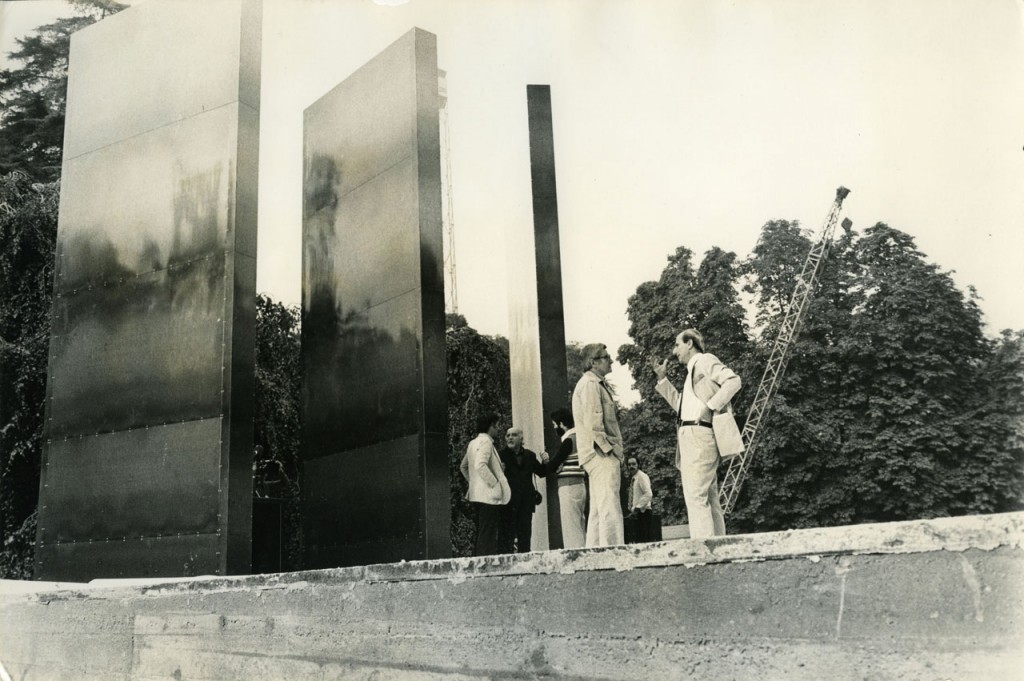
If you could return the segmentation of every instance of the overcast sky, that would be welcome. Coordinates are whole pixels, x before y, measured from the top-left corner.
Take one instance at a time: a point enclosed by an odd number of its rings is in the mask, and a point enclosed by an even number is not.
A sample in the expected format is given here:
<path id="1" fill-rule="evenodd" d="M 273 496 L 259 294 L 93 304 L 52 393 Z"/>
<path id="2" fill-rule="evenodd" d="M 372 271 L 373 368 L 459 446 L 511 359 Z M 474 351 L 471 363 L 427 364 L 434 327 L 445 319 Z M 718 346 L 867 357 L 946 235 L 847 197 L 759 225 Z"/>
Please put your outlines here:
<path id="1" fill-rule="evenodd" d="M 990 331 L 1024 328 L 1024 228 L 1024 4 L 1016 0 L 906 0 L 703 2 L 636 0 L 415 0 L 400 6 L 379 6 L 368 0 L 266 0 L 264 8 L 258 288 L 289 304 L 300 303 L 301 243 L 302 110 L 415 25 L 438 36 L 439 67 L 447 71 L 459 309 L 480 332 L 508 334 L 507 290 L 523 263 L 514 263 L 511 279 L 505 254 L 507 239 L 532 225 L 525 85 L 550 84 L 552 96 L 567 339 L 619 346 L 627 337 L 626 300 L 641 282 L 659 277 L 667 255 L 683 244 L 700 255 L 713 245 L 748 256 L 765 220 L 787 218 L 818 229 L 841 183 L 852 190 L 843 211 L 860 231 L 881 220 L 914 236 L 919 248 L 962 286 L 976 286 Z M 62 3 L 4 2 L 0 15 L 4 53 L 37 19 Z M 624 388 L 631 382 L 624 367 L 611 375 Z"/>

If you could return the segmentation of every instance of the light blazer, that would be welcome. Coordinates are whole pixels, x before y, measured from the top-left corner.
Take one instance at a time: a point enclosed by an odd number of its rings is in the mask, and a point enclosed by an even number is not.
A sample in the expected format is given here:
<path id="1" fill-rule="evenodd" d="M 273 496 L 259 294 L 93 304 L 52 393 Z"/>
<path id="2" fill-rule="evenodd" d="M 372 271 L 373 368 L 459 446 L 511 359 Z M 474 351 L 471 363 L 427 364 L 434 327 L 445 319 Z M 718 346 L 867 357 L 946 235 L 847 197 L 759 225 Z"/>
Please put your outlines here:
<path id="1" fill-rule="evenodd" d="M 463 458 L 460 467 L 461 472 L 469 483 L 467 498 L 470 502 L 478 502 L 493 505 L 503 505 L 508 503 L 511 497 L 511 490 L 504 473 L 500 458 L 489 435 L 482 433 L 469 443 L 466 454 Z"/>
<path id="2" fill-rule="evenodd" d="M 572 410 L 575 423 L 577 447 L 579 462 L 582 467 L 596 455 L 607 456 L 612 455 L 622 461 L 623 457 L 623 440 L 617 419 L 615 403 L 608 389 L 600 384 L 601 378 L 591 371 L 587 371 L 580 378 L 574 390 L 572 398 Z M 600 448 L 600 453 L 596 450 L 595 445 Z"/>
<path id="3" fill-rule="evenodd" d="M 714 412 L 732 412 L 731 400 L 742 387 L 741 378 L 727 367 L 715 356 L 709 353 L 699 353 L 693 366 L 693 391 L 704 406 L 699 420 L 711 422 Z M 682 405 L 682 392 L 678 391 L 666 377 L 657 383 L 656 390 L 669 404 L 678 415 Z M 680 465 L 679 451 L 677 447 L 676 458 L 676 466 Z"/>

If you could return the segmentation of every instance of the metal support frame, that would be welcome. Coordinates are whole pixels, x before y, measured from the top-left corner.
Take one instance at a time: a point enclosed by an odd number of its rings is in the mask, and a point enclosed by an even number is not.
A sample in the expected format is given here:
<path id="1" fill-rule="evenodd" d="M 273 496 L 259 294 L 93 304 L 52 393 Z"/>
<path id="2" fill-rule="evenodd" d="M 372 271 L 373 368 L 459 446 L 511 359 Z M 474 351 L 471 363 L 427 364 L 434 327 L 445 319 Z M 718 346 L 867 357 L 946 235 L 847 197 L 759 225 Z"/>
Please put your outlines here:
<path id="1" fill-rule="evenodd" d="M 787 366 L 792 345 L 801 328 L 809 302 L 814 292 L 824 262 L 827 258 L 843 201 L 851 191 L 841 185 L 836 192 L 836 197 L 824 224 L 820 237 L 808 254 L 792 294 L 755 397 L 748 412 L 744 427 L 741 434 L 746 447 L 744 452 L 731 459 L 723 480 L 720 493 L 720 501 L 724 514 L 730 513 L 745 479 L 751 461 L 756 453 L 762 431 L 761 426 L 769 414 L 772 402 Z"/>

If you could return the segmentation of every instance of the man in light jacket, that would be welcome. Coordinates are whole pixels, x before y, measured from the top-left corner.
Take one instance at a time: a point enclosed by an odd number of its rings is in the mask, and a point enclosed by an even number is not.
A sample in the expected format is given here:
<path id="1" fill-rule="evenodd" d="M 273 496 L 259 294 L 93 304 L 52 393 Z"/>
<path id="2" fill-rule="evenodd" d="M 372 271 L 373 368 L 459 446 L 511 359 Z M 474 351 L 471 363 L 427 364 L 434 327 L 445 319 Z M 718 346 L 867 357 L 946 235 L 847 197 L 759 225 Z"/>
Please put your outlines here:
<path id="1" fill-rule="evenodd" d="M 704 352 L 704 339 L 696 329 L 686 329 L 677 336 L 673 353 L 679 362 L 686 365 L 688 372 L 682 392 L 678 391 L 667 378 L 667 358 L 659 363 L 652 358 L 651 365 L 658 379 L 656 389 L 677 413 L 677 440 L 676 465 L 680 472 L 691 538 L 702 538 L 725 535 L 724 517 L 720 506 L 717 473 L 720 458 L 712 427 L 713 413 L 731 410 L 731 400 L 741 387 L 741 379 L 712 354 Z"/>
<path id="2" fill-rule="evenodd" d="M 612 360 L 605 344 L 595 343 L 584 346 L 581 351 L 587 370 L 579 380 L 572 395 L 572 413 L 575 421 L 579 462 L 588 475 L 590 487 L 590 506 L 585 547 L 618 545 L 625 543 L 622 510 L 619 498 L 623 452 L 623 441 L 617 418 L 614 400 L 604 378 L 612 369 Z"/>
<path id="3" fill-rule="evenodd" d="M 475 556 L 490 555 L 497 553 L 503 507 L 510 501 L 511 493 L 498 453 L 494 445 L 495 440 L 501 433 L 498 425 L 499 415 L 488 411 L 477 418 L 477 437 L 470 442 L 460 467 L 461 472 L 468 482 L 467 498 L 477 512 L 477 532 L 475 550 Z"/>

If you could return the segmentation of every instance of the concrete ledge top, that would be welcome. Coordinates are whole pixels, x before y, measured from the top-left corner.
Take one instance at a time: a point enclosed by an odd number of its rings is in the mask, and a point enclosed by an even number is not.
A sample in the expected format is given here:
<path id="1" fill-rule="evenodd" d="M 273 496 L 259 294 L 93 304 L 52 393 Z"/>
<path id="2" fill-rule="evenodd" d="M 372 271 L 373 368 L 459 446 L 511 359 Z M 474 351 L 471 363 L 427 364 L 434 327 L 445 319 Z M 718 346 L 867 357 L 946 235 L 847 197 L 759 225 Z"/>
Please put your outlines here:
<path id="1" fill-rule="evenodd" d="M 142 595 L 161 595 L 169 592 L 259 590 L 302 588 L 312 583 L 387 582 L 438 580 L 460 583 L 473 578 L 611 570 L 621 571 L 672 566 L 694 567 L 729 562 L 752 562 L 797 558 L 817 561 L 826 556 L 866 554 L 902 554 L 938 551 L 991 550 L 1003 547 L 1021 549 L 1024 532 L 1024 512 L 810 529 L 720 537 L 712 539 L 687 539 L 590 549 L 557 550 L 493 556 L 417 561 L 266 575 L 106 580 L 97 580 L 86 584 L 0 581 L 0 596 L 18 595 L 40 598 L 47 593 L 73 591 L 93 597 L 115 596 L 118 590 L 128 589 Z"/>

